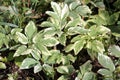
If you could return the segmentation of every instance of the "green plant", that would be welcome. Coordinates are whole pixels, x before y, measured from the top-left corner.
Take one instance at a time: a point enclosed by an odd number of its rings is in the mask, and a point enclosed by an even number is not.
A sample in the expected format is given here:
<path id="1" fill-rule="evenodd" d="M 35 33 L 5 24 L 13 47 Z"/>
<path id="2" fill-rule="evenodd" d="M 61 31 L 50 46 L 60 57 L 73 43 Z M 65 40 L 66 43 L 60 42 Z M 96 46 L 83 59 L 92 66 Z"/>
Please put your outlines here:
<path id="1" fill-rule="evenodd" d="M 10 0 L 12 1 L 6 0 L 5 2 L 2 0 L 0 8 L 1 12 L 0 15 L 0 38 L 1 36 L 0 43 L 0 79 L 4 79 L 1 77 L 7 76 L 7 79 L 11 80 L 18 79 L 20 75 L 25 73 L 26 77 L 22 76 L 25 79 L 29 78 L 35 80 L 33 79 L 50 80 L 106 80 L 118 80 L 120 71 L 120 57 L 119 36 L 120 38 L 119 29 L 119 5 L 118 7 L 119 0 L 115 1 L 99 0 L 67 0 L 54 2 L 51 0 L 29 0 L 27 1 L 23 0 L 21 4 L 19 1 Z M 41 14 L 49 16 L 46 21 L 46 18 L 42 21 Z M 49 6 L 49 2 L 52 6 L 48 9 L 45 7 Z M 3 74 L 3 69 L 4 71 L 9 73 Z M 113 6 L 109 5 L 113 2 Z M 40 22 L 36 20 L 40 18 Z M 23 5 L 22 9 L 19 8 Z M 42 5 L 45 8 L 41 8 Z M 3 17 L 10 15 L 9 17 Z M 117 8 L 114 10 L 113 8 Z M 4 20 L 8 20 L 7 22 Z M 17 69 L 14 67 L 18 67 Z M 28 71 L 26 75 L 26 71 Z"/>

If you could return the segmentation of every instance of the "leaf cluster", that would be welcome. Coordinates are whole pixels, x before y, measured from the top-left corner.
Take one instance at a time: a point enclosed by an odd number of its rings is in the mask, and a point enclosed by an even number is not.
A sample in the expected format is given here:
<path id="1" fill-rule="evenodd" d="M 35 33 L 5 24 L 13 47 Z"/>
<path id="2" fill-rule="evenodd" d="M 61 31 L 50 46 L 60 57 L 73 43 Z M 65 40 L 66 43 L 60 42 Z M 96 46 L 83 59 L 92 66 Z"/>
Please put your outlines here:
<path id="1" fill-rule="evenodd" d="M 18 70 L 13 73 L 7 75 L 8 79 L 12 78 L 12 80 L 16 79 L 19 75 L 19 70 L 32 69 L 33 73 L 39 75 L 40 79 L 44 79 L 44 77 L 40 74 L 44 73 L 45 79 L 50 80 L 96 80 L 100 79 L 105 80 L 115 80 L 119 79 L 120 67 L 120 54 L 119 39 L 120 35 L 119 30 L 120 23 L 119 18 L 120 13 L 119 10 L 119 0 L 110 2 L 111 1 L 97 0 L 68 0 L 60 1 L 56 2 L 51 0 L 28 0 L 27 3 L 23 3 L 25 0 L 21 2 L 12 0 L 7 2 L 6 0 L 6 4 L 3 0 L 0 4 L 4 4 L 4 6 L 0 6 L 0 11 L 2 11 L 1 15 L 5 16 L 10 14 L 10 17 L 6 18 L 0 17 L 0 70 L 4 70 L 8 69 L 7 64 L 11 62 L 17 66 L 18 66 Z M 43 10 L 39 14 L 43 13 L 48 16 L 48 18 L 40 22 L 36 20 L 36 17 L 42 19 L 42 17 L 38 15 L 39 9 Z M 50 10 L 45 8 L 50 5 Z M 3 19 L 9 20 L 11 21 L 7 22 Z M 113 6 L 109 5 L 113 2 Z M 40 7 L 44 5 L 44 9 Z M 22 6 L 22 10 L 18 8 Z M 25 20 L 27 24 L 24 24 Z M 9 6 L 11 4 L 14 6 Z M 41 6 L 38 8 L 36 7 Z"/>

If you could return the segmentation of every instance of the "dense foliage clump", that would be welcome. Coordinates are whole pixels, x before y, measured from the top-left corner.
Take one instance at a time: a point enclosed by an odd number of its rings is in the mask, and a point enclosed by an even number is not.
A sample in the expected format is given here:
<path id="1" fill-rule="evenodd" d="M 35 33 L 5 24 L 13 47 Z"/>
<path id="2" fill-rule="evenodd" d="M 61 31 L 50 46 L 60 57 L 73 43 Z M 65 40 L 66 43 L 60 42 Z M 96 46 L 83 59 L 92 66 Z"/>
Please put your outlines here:
<path id="1" fill-rule="evenodd" d="M 119 80 L 120 78 L 120 10 L 120 0 L 80 0 L 1 0 L 0 5 L 0 80 Z"/>

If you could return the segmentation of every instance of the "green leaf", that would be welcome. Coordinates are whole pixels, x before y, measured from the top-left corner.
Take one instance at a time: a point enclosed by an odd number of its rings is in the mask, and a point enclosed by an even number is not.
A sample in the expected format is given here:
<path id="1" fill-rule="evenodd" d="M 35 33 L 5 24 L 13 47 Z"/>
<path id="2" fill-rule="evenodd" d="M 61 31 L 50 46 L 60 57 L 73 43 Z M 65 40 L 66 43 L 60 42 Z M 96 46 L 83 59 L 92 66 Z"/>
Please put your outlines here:
<path id="1" fill-rule="evenodd" d="M 42 69 L 42 67 L 40 63 L 39 63 L 35 66 L 34 67 L 34 73 L 37 73 L 41 71 Z"/>
<path id="2" fill-rule="evenodd" d="M 80 67 L 81 74 L 85 74 L 87 72 L 91 71 L 92 68 L 91 61 L 89 60 L 82 65 Z"/>
<path id="3" fill-rule="evenodd" d="M 101 17 L 97 15 L 93 16 L 93 19 L 88 20 L 88 22 L 96 23 L 98 25 L 106 25 L 107 23 L 107 21 Z"/>
<path id="4" fill-rule="evenodd" d="M 39 60 L 41 58 L 40 54 L 41 52 L 34 46 L 32 46 L 33 48 L 31 52 L 32 56 L 37 60 Z"/>
<path id="5" fill-rule="evenodd" d="M 3 26 L 0 25 L 0 33 L 4 33 L 3 34 L 7 32 L 8 33 Z"/>
<path id="6" fill-rule="evenodd" d="M 68 57 L 66 56 L 61 56 L 61 61 L 63 65 L 69 65 L 70 63 L 70 61 Z"/>
<path id="7" fill-rule="evenodd" d="M 110 18 L 108 11 L 104 10 L 100 9 L 102 10 L 99 10 L 99 17 L 104 21 L 108 22 Z M 99 18 L 98 17 L 98 19 L 99 19 Z"/>
<path id="8" fill-rule="evenodd" d="M 71 21 L 68 22 L 66 26 L 67 27 L 76 27 L 80 22 L 80 18 L 76 18 L 78 19 L 75 19 Z"/>
<path id="9" fill-rule="evenodd" d="M 54 27 L 54 24 L 48 21 L 43 21 L 45 22 L 42 22 L 40 26 L 43 27 Z"/>
<path id="10" fill-rule="evenodd" d="M 80 18 L 82 17 L 74 11 L 70 11 L 69 16 L 75 20 L 75 19 Z M 83 24 L 83 23 L 82 22 L 82 24 Z"/>
<path id="11" fill-rule="evenodd" d="M 18 37 L 18 41 L 22 43 L 23 44 L 27 44 L 28 42 L 28 41 L 27 37 L 23 34 L 19 32 L 16 33 Z"/>
<path id="12" fill-rule="evenodd" d="M 15 28 L 11 30 L 11 37 L 16 41 L 17 41 L 17 37 L 18 37 L 16 34 L 16 32 L 21 32 L 23 30 L 19 28 Z"/>
<path id="13" fill-rule="evenodd" d="M 75 34 L 84 34 L 90 31 L 88 30 L 83 28 L 78 26 L 79 27 L 70 27 L 68 30 L 68 34 L 72 35 Z"/>
<path id="14" fill-rule="evenodd" d="M 85 40 L 78 40 L 80 41 L 76 41 L 74 44 L 74 50 L 76 56 L 80 51 L 81 51 L 84 46 L 86 42 Z"/>
<path id="15" fill-rule="evenodd" d="M 4 29 L 6 33 L 8 33 L 12 30 L 11 29 L 9 26 L 5 26 Z"/>
<path id="16" fill-rule="evenodd" d="M 21 55 L 26 55 L 31 53 L 32 51 L 32 49 L 28 49 L 30 48 L 26 49 L 23 53 L 22 51 Z"/>
<path id="17" fill-rule="evenodd" d="M 69 7 L 70 7 L 70 10 L 75 10 L 80 4 L 76 2 L 72 2 Z"/>
<path id="18" fill-rule="evenodd" d="M 3 62 L 7 62 L 8 61 L 8 57 L 3 56 L 5 57 L 0 56 L 0 61 Z"/>
<path id="19" fill-rule="evenodd" d="M 99 1 L 95 3 L 98 8 L 104 9 L 105 7 L 104 3 L 102 2 L 104 1 Z"/>
<path id="20" fill-rule="evenodd" d="M 92 47 L 92 42 L 88 41 L 86 45 L 86 48 L 91 49 Z"/>
<path id="21" fill-rule="evenodd" d="M 4 38 L 3 37 L 3 41 L 6 47 L 9 48 L 9 40 L 10 42 L 9 36 L 5 35 L 7 36 Z"/>
<path id="22" fill-rule="evenodd" d="M 19 47 L 18 48 L 15 53 L 14 56 L 15 57 L 22 55 L 26 55 L 30 53 L 24 53 L 27 49 L 28 48 L 24 45 L 22 45 Z"/>
<path id="23" fill-rule="evenodd" d="M 95 51 L 93 51 L 93 50 L 88 48 L 87 51 L 88 55 L 90 56 L 92 60 L 95 60 L 98 55 L 99 54 Z M 91 44 L 91 46 L 92 46 L 92 45 Z"/>
<path id="24" fill-rule="evenodd" d="M 116 57 L 120 57 L 120 47 L 115 45 L 111 45 L 113 46 L 110 46 L 108 50 L 109 50 L 110 54 L 111 55 L 112 55 Z"/>
<path id="25" fill-rule="evenodd" d="M 51 64 L 56 64 L 59 59 L 61 58 L 61 54 L 60 51 L 56 50 L 52 50 L 50 51 L 51 55 L 49 56 L 48 57 L 46 61 L 46 63 Z"/>
<path id="26" fill-rule="evenodd" d="M 95 74 L 92 72 L 86 72 L 84 75 L 82 80 L 97 80 L 95 78 Z"/>
<path id="27" fill-rule="evenodd" d="M 36 32 L 37 34 L 37 29 L 34 22 L 30 21 L 25 28 L 25 33 L 27 37 L 31 40 L 35 34 Z"/>
<path id="28" fill-rule="evenodd" d="M 1 62 L 0 63 L 0 69 L 6 69 L 6 67 L 5 63 Z"/>
<path id="29" fill-rule="evenodd" d="M 111 58 L 110 58 L 106 55 L 99 53 L 98 56 L 98 60 L 101 65 L 106 68 L 110 70 L 110 71 L 114 71 L 115 70 L 115 66 L 112 61 Z"/>
<path id="30" fill-rule="evenodd" d="M 1 37 L 0 42 L 0 49 L 3 45 L 4 43 L 3 39 L 4 41 L 5 35 L 6 34 L 0 33 L 0 39 Z"/>
<path id="31" fill-rule="evenodd" d="M 73 37 L 71 41 L 72 42 L 74 42 L 87 39 L 88 37 L 87 38 L 84 34 L 84 36 L 80 35 L 76 35 L 78 36 Z"/>
<path id="32" fill-rule="evenodd" d="M 65 48 L 65 52 L 70 52 L 73 48 L 74 50 L 74 44 L 70 44 Z"/>
<path id="33" fill-rule="evenodd" d="M 56 12 L 59 16 L 61 13 L 61 9 L 59 5 L 60 4 L 58 4 L 55 2 L 51 2 L 51 6 L 55 13 Z"/>
<path id="34" fill-rule="evenodd" d="M 75 69 L 73 65 L 67 65 L 67 66 L 69 70 L 69 74 L 73 74 L 71 73 L 75 72 Z"/>
<path id="35" fill-rule="evenodd" d="M 60 51 L 56 50 L 50 50 L 51 55 L 47 57 L 48 58 L 44 61 L 49 64 L 53 64 L 57 63 L 57 61 L 60 57 L 61 59 L 61 56 Z"/>
<path id="36" fill-rule="evenodd" d="M 79 70 L 77 77 L 75 78 L 78 80 L 82 79 L 83 76 Z"/>
<path id="37" fill-rule="evenodd" d="M 101 9 L 99 9 L 99 14 L 94 16 L 93 18 L 94 18 L 92 22 L 95 23 L 97 23 L 99 25 L 109 25 L 110 23 L 109 24 L 110 17 L 108 11 Z"/>
<path id="38" fill-rule="evenodd" d="M 69 9 L 67 4 L 65 4 L 62 10 L 61 16 L 61 20 L 63 20 L 67 18 L 69 14 Z"/>
<path id="39" fill-rule="evenodd" d="M 38 62 L 32 58 L 28 58 L 24 59 L 20 67 L 20 69 L 29 69 L 35 66 Z"/>
<path id="40" fill-rule="evenodd" d="M 86 5 L 81 5 L 83 6 L 78 6 L 75 11 L 80 14 L 80 15 L 85 16 L 88 14 L 91 14 L 92 13 L 88 6 Z"/>
<path id="41" fill-rule="evenodd" d="M 41 41 L 42 39 L 43 41 L 43 31 L 40 31 L 40 32 L 36 34 L 32 40 L 33 43 L 38 43 L 38 41 L 40 45 Z"/>
<path id="42" fill-rule="evenodd" d="M 120 34 L 115 32 L 112 32 L 112 35 L 116 37 L 120 37 Z"/>
<path id="43" fill-rule="evenodd" d="M 108 28 L 104 26 L 98 26 L 96 30 L 101 34 L 110 33 L 111 30 Z"/>
<path id="44" fill-rule="evenodd" d="M 57 13 L 55 12 L 50 11 L 46 11 L 46 15 L 47 14 L 51 17 L 58 20 L 60 19 Z M 53 25 L 53 24 L 52 23 L 52 25 Z"/>
<path id="45" fill-rule="evenodd" d="M 63 75 L 61 76 L 56 80 L 68 80 L 70 78 L 66 75 Z"/>
<path id="46" fill-rule="evenodd" d="M 97 72 L 102 75 L 108 77 L 112 76 L 112 72 L 107 69 L 99 69 Z"/>
<path id="47" fill-rule="evenodd" d="M 69 60 L 70 58 L 70 62 L 71 61 L 74 63 L 76 59 L 76 57 L 72 56 L 74 55 L 68 54 L 67 56 Z"/>
<path id="48" fill-rule="evenodd" d="M 1 22 L 0 21 L 0 25 L 4 25 L 7 26 L 5 25 L 12 27 L 17 27 L 19 26 L 11 23 Z"/>
<path id="49" fill-rule="evenodd" d="M 4 44 L 5 44 L 4 40 L 6 39 L 6 35 L 2 33 L 0 33 L 0 39 L 1 37 L 0 42 L 0 49 L 3 45 Z"/>
<path id="50" fill-rule="evenodd" d="M 96 35 L 100 35 L 98 33 L 97 27 L 98 26 L 95 25 L 91 26 L 89 30 L 91 31 L 87 34 L 90 35 L 91 38 L 93 39 L 98 36 Z"/>
<path id="51" fill-rule="evenodd" d="M 47 37 L 43 39 L 43 44 L 46 46 L 51 47 L 56 45 L 59 44 L 59 41 L 53 37 Z"/>
<path id="52" fill-rule="evenodd" d="M 66 34 L 62 34 L 59 38 L 60 43 L 65 46 L 66 44 Z"/>
<path id="53" fill-rule="evenodd" d="M 57 68 L 57 72 L 61 73 L 62 74 L 68 74 L 69 72 L 68 67 L 66 66 L 60 66 Z"/>
<path id="54" fill-rule="evenodd" d="M 119 17 L 119 13 L 115 12 L 117 13 L 114 13 L 110 16 L 109 23 L 107 24 L 111 25 L 115 24 L 117 21 Z"/>
<path id="55" fill-rule="evenodd" d="M 69 66 L 61 66 L 57 67 L 57 72 L 61 73 L 62 74 L 69 74 L 73 72 L 74 71 L 74 67 L 71 65 L 67 65 Z"/>
<path id="56" fill-rule="evenodd" d="M 48 28 L 44 29 L 44 37 L 51 37 L 55 35 L 56 33 L 55 28 L 51 27 L 53 28 Z"/>
<path id="57" fill-rule="evenodd" d="M 59 20 L 60 19 L 55 19 L 51 17 L 50 16 L 50 20 L 53 24 L 52 28 L 53 27 L 56 29 L 60 29 L 61 27 L 62 22 Z M 61 22 L 61 24 L 59 23 Z"/>
<path id="58" fill-rule="evenodd" d="M 43 68 L 46 72 L 47 75 L 54 77 L 55 71 L 53 67 L 47 64 L 43 64 Z"/>
<path id="59" fill-rule="evenodd" d="M 103 43 L 97 40 L 94 40 L 91 45 L 92 45 L 92 50 L 93 50 L 99 53 L 103 53 L 105 51 Z"/>
<path id="60" fill-rule="evenodd" d="M 47 48 L 48 47 L 46 47 L 43 45 L 37 43 L 36 45 L 38 49 L 42 52 L 42 54 L 47 56 L 50 55 L 51 55 L 51 54 Z"/>

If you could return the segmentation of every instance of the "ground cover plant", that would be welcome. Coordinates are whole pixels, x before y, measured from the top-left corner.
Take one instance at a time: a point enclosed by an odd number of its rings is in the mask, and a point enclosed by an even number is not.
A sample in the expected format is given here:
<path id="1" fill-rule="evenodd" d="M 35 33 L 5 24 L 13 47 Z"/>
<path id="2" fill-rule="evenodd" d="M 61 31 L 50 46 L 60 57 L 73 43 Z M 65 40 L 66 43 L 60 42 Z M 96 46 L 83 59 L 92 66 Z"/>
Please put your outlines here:
<path id="1" fill-rule="evenodd" d="M 120 20 L 120 0 L 109 0 L 111 1 L 105 0 L 20 0 L 22 1 L 16 0 L 1 0 L 0 5 L 0 63 L 0 80 L 119 80 L 120 78 Z"/>

